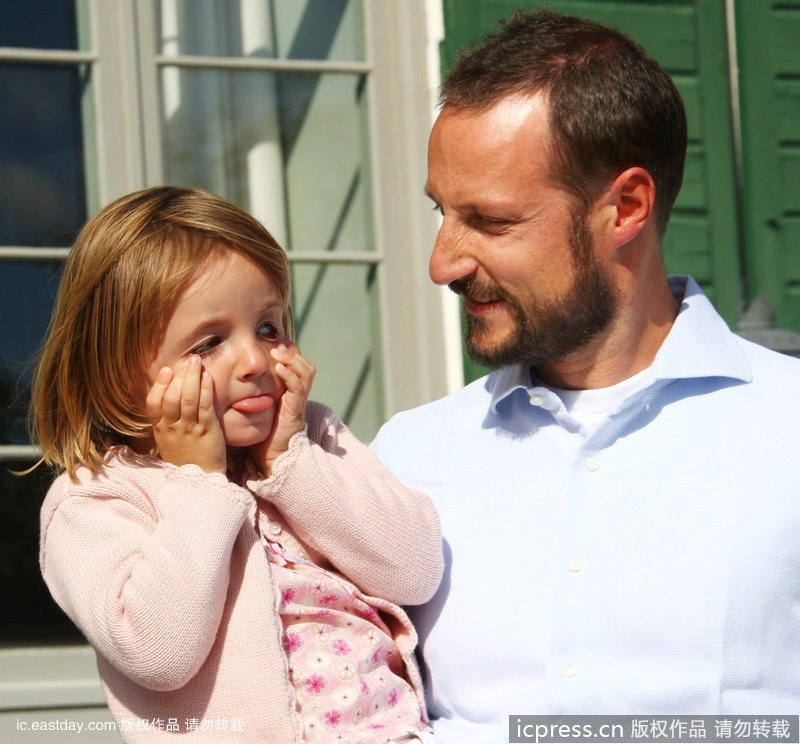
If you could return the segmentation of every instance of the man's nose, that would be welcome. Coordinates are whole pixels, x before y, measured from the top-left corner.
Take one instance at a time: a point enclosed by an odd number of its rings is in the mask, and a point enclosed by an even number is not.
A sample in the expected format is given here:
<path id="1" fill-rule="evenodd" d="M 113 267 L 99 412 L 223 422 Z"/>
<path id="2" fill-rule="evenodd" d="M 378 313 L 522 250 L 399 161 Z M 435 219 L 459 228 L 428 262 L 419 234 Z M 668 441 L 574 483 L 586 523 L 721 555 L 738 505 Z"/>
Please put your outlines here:
<path id="1" fill-rule="evenodd" d="M 456 280 L 472 275 L 477 270 L 477 262 L 475 254 L 475 246 L 470 246 L 464 234 L 465 228 L 452 223 L 446 217 L 442 223 L 437 234 L 432 251 L 429 264 L 429 274 L 432 281 L 438 285 L 447 285 Z"/>

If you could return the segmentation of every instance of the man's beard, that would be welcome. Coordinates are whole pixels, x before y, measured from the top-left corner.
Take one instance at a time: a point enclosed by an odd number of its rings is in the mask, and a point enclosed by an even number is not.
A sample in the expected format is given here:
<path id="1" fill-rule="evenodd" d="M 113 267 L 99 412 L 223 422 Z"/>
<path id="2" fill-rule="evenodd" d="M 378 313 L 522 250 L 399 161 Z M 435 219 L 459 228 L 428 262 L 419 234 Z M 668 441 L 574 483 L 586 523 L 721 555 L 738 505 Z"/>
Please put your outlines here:
<path id="1" fill-rule="evenodd" d="M 573 282 L 566 295 L 555 301 L 534 302 L 524 305 L 494 282 L 480 281 L 475 277 L 450 283 L 450 290 L 477 301 L 503 300 L 514 311 L 513 334 L 505 341 L 495 346 L 481 345 L 480 338 L 486 324 L 482 318 L 466 314 L 465 340 L 468 354 L 473 361 L 491 368 L 520 363 L 536 366 L 557 361 L 581 348 L 608 328 L 616 313 L 617 300 L 610 282 L 594 256 L 592 236 L 587 229 L 584 213 L 576 213 L 571 220 L 569 240 L 572 251 L 574 270 Z"/>

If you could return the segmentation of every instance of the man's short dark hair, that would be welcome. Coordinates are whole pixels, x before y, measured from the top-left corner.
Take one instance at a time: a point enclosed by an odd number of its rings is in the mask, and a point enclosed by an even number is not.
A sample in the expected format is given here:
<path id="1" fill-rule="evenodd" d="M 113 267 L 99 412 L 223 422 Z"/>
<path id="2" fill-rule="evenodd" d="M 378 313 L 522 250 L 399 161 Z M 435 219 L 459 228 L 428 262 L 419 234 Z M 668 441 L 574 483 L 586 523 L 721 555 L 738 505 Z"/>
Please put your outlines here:
<path id="1" fill-rule="evenodd" d="M 554 143 L 553 178 L 567 188 L 587 209 L 616 175 L 628 167 L 641 166 L 651 174 L 656 185 L 656 222 L 662 235 L 682 181 L 687 139 L 685 111 L 680 95 L 669 75 L 638 43 L 614 29 L 591 21 L 542 9 L 535 12 L 516 12 L 480 45 L 464 52 L 444 80 L 440 101 L 444 107 L 478 109 L 489 108 L 508 96 L 543 93 L 548 97 Z"/>

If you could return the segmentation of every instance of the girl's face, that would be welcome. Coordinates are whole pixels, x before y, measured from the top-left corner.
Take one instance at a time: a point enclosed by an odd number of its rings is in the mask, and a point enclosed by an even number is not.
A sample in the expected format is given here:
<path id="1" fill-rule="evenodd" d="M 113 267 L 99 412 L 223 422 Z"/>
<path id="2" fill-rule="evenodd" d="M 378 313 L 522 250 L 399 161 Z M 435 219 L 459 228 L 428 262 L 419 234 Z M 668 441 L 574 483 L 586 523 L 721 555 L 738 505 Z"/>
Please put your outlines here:
<path id="1" fill-rule="evenodd" d="M 200 270 L 181 296 L 169 321 L 161 344 L 147 371 L 149 385 L 153 384 L 160 369 L 166 365 L 175 370 L 180 362 L 192 354 L 200 355 L 204 369 L 210 373 L 214 384 L 214 404 L 228 446 L 247 447 L 265 440 L 272 430 L 277 404 L 284 391 L 283 383 L 274 375 L 271 349 L 279 343 L 288 343 L 283 326 L 283 304 L 272 280 L 255 263 L 232 251 L 224 255 L 211 257 Z"/>

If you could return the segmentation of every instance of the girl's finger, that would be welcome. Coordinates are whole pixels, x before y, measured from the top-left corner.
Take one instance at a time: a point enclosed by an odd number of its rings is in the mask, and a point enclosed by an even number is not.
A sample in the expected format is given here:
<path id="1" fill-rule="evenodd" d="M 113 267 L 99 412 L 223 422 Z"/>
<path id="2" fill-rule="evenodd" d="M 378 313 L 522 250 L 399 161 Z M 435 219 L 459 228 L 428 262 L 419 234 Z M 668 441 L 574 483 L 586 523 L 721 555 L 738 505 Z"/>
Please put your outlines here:
<path id="1" fill-rule="evenodd" d="M 200 391 L 197 417 L 199 422 L 208 425 L 213 421 L 216 415 L 214 407 L 214 395 L 213 380 L 211 375 L 207 370 L 202 370 L 200 384 Z"/>
<path id="2" fill-rule="evenodd" d="M 294 371 L 301 376 L 313 381 L 316 371 L 315 365 L 300 354 L 296 347 L 292 347 L 288 349 L 283 349 L 279 346 L 272 350 L 272 355 L 276 360 Z"/>
<path id="3" fill-rule="evenodd" d="M 186 372 L 186 360 L 182 360 L 174 371 L 172 378 L 164 394 L 162 402 L 162 420 L 170 424 L 179 420 L 181 416 L 181 405 L 183 385 Z"/>
<path id="4" fill-rule="evenodd" d="M 183 421 L 191 423 L 197 421 L 201 382 L 201 361 L 199 356 L 193 354 L 188 357 L 185 370 L 181 392 L 180 409 L 180 416 Z"/>
<path id="5" fill-rule="evenodd" d="M 166 390 L 173 377 L 172 369 L 168 367 L 162 367 L 159 371 L 155 381 L 148 392 L 145 403 L 147 416 L 149 421 L 154 424 L 161 420 L 163 413 L 163 401 Z"/>
<path id="6" fill-rule="evenodd" d="M 302 394 L 309 386 L 306 379 L 303 375 L 298 374 L 296 370 L 280 362 L 275 365 L 275 372 L 283 382 L 287 391 L 298 394 Z"/>

